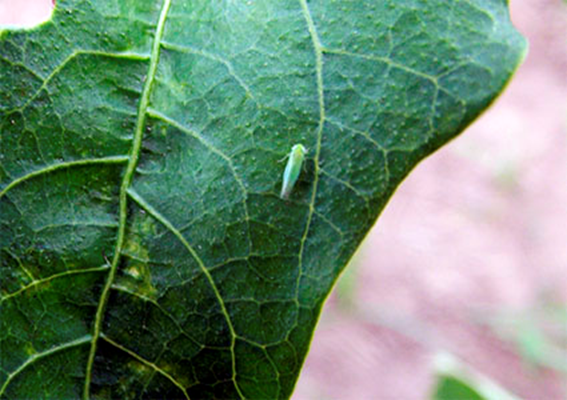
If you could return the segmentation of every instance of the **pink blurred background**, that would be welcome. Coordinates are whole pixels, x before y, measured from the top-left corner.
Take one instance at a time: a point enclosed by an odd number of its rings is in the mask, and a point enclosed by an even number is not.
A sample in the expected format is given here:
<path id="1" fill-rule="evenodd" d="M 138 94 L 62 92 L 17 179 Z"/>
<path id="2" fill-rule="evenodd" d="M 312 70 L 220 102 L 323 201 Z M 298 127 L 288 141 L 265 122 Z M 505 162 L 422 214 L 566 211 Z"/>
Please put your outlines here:
<path id="1" fill-rule="evenodd" d="M 468 365 L 522 398 L 538 400 L 559 400 L 567 397 L 567 6 L 559 0 L 511 0 L 512 20 L 530 42 L 529 56 L 500 99 L 460 137 L 420 164 L 401 186 L 372 230 L 325 307 L 293 399 L 340 400 L 362 399 L 403 400 L 424 399 L 430 394 L 435 381 L 434 357 L 441 350 L 452 353 Z M 31 25 L 49 16 L 52 0 L 0 0 L 0 23 Z"/>
<path id="2" fill-rule="evenodd" d="M 522 398 L 536 400 L 567 400 L 567 6 L 559 0 L 510 0 L 513 23 L 531 43 L 528 57 L 500 99 L 461 136 L 421 163 L 400 186 L 345 274 L 325 308 L 293 399 L 392 399 L 415 400 L 427 398 L 434 384 L 433 358 L 438 350 L 448 350 L 475 369 Z"/>

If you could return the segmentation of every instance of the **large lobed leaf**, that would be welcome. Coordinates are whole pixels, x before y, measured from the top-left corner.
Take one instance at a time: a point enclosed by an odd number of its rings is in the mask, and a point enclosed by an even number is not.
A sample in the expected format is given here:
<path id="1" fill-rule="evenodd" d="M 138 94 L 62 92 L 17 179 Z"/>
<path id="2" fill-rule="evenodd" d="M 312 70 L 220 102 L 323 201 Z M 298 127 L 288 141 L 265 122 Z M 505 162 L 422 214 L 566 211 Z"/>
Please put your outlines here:
<path id="1" fill-rule="evenodd" d="M 0 33 L 0 254 L 1 260 L 0 397 L 13 399 L 50 398 L 289 398 L 298 376 L 322 305 L 335 280 L 398 185 L 416 163 L 462 131 L 497 96 L 523 57 L 525 42 L 510 24 L 505 0 L 214 0 L 61 0 L 51 20 L 36 29 Z M 289 201 L 279 198 L 284 156 L 299 142 L 309 149 L 306 168 Z"/>

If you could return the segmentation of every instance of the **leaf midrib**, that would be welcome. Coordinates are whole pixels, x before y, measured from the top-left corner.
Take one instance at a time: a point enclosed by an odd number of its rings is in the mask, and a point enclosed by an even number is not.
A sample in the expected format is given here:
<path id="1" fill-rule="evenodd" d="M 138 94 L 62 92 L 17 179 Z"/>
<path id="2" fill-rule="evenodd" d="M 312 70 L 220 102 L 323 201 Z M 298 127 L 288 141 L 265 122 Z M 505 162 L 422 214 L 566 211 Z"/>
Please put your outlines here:
<path id="1" fill-rule="evenodd" d="M 83 398 L 89 400 L 91 378 L 98 340 L 102 335 L 102 325 L 105 309 L 113 282 L 118 268 L 122 247 L 124 242 L 127 219 L 127 202 L 129 196 L 147 210 L 152 208 L 140 197 L 130 187 L 140 154 L 143 135 L 152 87 L 156 75 L 165 23 L 172 0 L 164 0 L 152 47 L 149 68 L 141 98 L 133 143 L 126 170 L 120 188 L 119 225 L 117 238 L 113 258 L 108 276 L 100 298 L 95 317 L 94 329 L 87 367 Z M 296 284 L 296 301 L 298 301 L 304 246 L 309 232 L 314 211 L 314 205 L 316 198 L 319 174 L 319 159 L 322 141 L 322 136 L 325 120 L 325 106 L 323 80 L 323 47 L 321 43 L 310 11 L 306 0 L 298 0 L 314 47 L 318 102 L 320 118 L 317 130 L 317 139 L 314 159 L 315 173 L 307 220 L 302 238 L 298 261 L 299 274 Z M 232 378 L 236 390 L 241 398 L 245 398 L 236 381 L 235 356 L 234 351 L 236 335 L 222 298 L 213 280 L 202 261 L 182 235 L 175 228 L 170 222 L 162 218 L 156 210 L 155 213 L 150 213 L 178 237 L 199 264 L 200 268 L 206 276 L 213 289 L 225 316 L 231 334 Z"/>
<path id="2" fill-rule="evenodd" d="M 164 0 L 156 29 L 150 57 L 150 65 L 141 97 L 133 143 L 125 173 L 121 184 L 119 196 L 120 201 L 119 210 L 119 224 L 117 238 L 113 257 L 110 270 L 98 304 L 97 311 L 95 317 L 92 340 L 86 370 L 85 383 L 83 393 L 84 400 L 88 400 L 90 396 L 90 387 L 92 376 L 92 371 L 99 337 L 100 337 L 105 308 L 118 266 L 121 252 L 124 242 L 127 219 L 127 203 L 128 199 L 127 190 L 131 183 L 138 161 L 140 153 L 144 128 L 146 119 L 146 112 L 149 104 L 149 100 L 158 65 L 160 52 L 160 43 L 163 36 L 166 19 L 171 4 L 171 0 Z"/>

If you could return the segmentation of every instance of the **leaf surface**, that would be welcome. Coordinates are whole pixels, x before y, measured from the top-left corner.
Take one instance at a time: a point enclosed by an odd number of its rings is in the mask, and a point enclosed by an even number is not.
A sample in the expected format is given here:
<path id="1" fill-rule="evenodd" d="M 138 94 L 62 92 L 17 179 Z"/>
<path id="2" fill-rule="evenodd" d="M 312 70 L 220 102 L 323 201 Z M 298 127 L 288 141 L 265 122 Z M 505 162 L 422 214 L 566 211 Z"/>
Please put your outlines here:
<path id="1" fill-rule="evenodd" d="M 348 1 L 292 0 L 222 1 L 60 0 L 50 21 L 33 30 L 0 32 L 0 325 L 0 398 L 288 398 L 292 393 L 323 303 L 337 277 L 401 181 L 417 163 L 463 130 L 498 95 L 523 57 L 526 43 L 510 24 L 506 0 Z M 308 148 L 305 168 L 288 201 L 279 198 L 285 156 L 296 143 Z"/>

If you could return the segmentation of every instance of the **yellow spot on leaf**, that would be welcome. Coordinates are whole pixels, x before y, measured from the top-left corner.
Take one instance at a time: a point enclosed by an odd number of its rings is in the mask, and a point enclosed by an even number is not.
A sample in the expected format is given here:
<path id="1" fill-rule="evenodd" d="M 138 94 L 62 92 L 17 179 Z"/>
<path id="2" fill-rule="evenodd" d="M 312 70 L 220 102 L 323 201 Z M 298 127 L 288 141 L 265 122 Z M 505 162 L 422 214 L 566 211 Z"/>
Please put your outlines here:
<path id="1" fill-rule="evenodd" d="M 24 349 L 25 353 L 29 356 L 35 355 L 37 352 L 33 346 L 32 343 L 28 342 L 27 342 L 24 347 Z"/>

